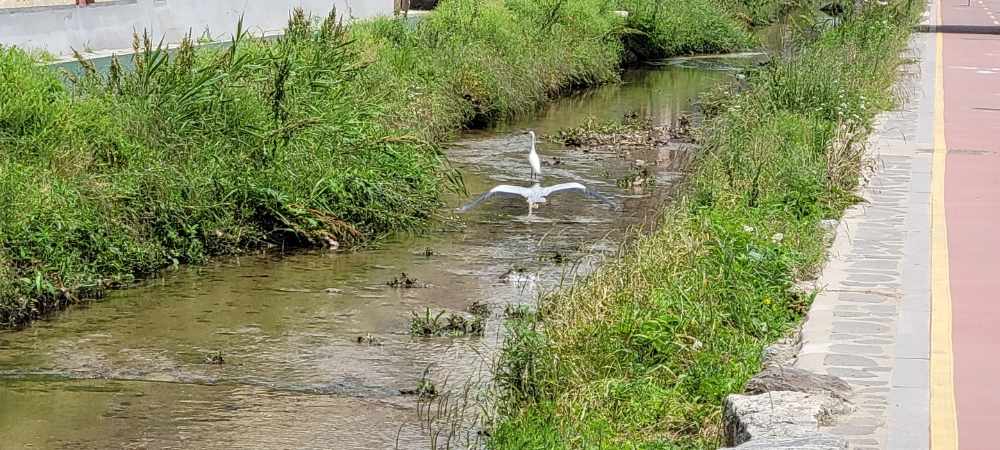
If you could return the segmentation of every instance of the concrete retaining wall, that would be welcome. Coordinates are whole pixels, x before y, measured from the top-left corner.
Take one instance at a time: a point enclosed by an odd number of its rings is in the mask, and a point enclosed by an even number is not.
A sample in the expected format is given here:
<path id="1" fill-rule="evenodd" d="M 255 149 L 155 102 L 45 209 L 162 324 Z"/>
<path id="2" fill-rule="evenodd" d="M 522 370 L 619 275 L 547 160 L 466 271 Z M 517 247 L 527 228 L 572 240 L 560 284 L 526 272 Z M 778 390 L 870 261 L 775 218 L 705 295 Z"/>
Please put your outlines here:
<path id="1" fill-rule="evenodd" d="M 178 43 L 189 30 L 196 38 L 207 31 L 214 40 L 225 40 L 236 27 L 240 15 L 244 16 L 244 28 L 258 35 L 279 33 L 286 24 L 291 10 L 299 6 L 307 12 L 324 16 L 336 6 L 338 13 L 349 13 L 350 17 L 363 18 L 393 14 L 393 0 L 119 0 L 99 2 L 87 5 L 65 5 L 0 9 L 0 44 L 17 46 L 30 49 L 44 49 L 56 56 L 70 55 L 73 49 L 100 51 L 132 48 L 133 31 L 149 30 L 156 42 L 162 38 L 165 43 Z"/>

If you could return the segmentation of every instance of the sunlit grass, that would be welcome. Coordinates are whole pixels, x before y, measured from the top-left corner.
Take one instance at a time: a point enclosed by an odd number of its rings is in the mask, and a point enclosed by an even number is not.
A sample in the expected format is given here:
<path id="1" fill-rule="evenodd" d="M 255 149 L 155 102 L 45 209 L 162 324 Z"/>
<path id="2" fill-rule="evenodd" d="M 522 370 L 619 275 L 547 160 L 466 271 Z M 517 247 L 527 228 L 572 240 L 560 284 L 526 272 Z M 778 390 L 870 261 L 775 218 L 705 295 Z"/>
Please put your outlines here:
<path id="1" fill-rule="evenodd" d="M 495 372 L 501 419 L 491 438 L 492 448 L 562 448 L 715 449 L 721 445 L 720 418 L 724 396 L 741 391 L 745 382 L 759 370 L 763 346 L 783 336 L 808 308 L 811 292 L 796 292 L 796 282 L 813 278 L 821 267 L 829 240 L 820 221 L 839 217 L 857 198 L 855 194 L 862 171 L 870 161 L 863 146 L 875 113 L 897 105 L 893 87 L 917 7 L 906 2 L 886 5 L 867 4 L 792 56 L 778 58 L 750 75 L 750 87 L 740 93 L 715 96 L 692 169 L 673 202 L 663 212 L 656 230 L 629 241 L 620 258 L 596 273 L 541 300 L 536 315 L 508 321 L 508 335 Z"/>
<path id="2" fill-rule="evenodd" d="M 529 112 L 569 89 L 619 81 L 619 63 L 640 15 L 626 20 L 614 12 L 624 4 L 637 8 L 653 0 L 447 0 L 419 22 L 383 17 L 343 27 L 335 13 L 326 18 L 294 14 L 283 39 L 257 40 L 237 30 L 235 41 L 197 48 L 190 39 L 172 53 L 137 36 L 134 72 L 116 62 L 108 74 L 91 69 L 67 86 L 58 74 L 35 63 L 48 57 L 0 47 L 0 199 L 7 213 L 0 217 L 0 327 L 23 324 L 49 310 L 149 274 L 160 268 L 273 245 L 281 247 L 357 243 L 394 232 L 421 231 L 440 207 L 442 189 L 462 190 L 461 176 L 448 165 L 436 143 L 464 127 L 481 127 Z M 699 6 L 684 18 L 719 25 L 699 35 L 697 26 L 673 37 L 653 23 L 649 26 L 661 48 L 645 46 L 661 54 L 691 51 L 728 51 L 748 45 L 746 30 L 723 9 L 707 6 L 711 0 L 677 0 Z"/>

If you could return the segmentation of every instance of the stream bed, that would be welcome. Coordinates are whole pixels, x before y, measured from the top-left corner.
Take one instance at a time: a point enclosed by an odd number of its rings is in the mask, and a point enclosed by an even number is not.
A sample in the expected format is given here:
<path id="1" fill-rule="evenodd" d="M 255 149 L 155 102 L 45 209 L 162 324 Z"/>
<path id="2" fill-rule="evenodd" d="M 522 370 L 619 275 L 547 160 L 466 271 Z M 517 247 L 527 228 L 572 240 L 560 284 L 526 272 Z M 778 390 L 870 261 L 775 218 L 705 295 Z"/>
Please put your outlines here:
<path id="1" fill-rule="evenodd" d="M 528 217 L 524 200 L 492 198 L 426 234 L 390 238 L 362 251 L 309 250 L 283 253 L 279 247 L 258 255 L 214 259 L 210 264 L 170 269 L 132 289 L 113 292 L 106 299 L 66 310 L 25 330 L 0 333 L 0 448 L 100 449 L 111 448 L 305 448 L 424 449 L 475 441 L 475 398 L 465 410 L 449 407 L 467 387 L 489 378 L 489 367 L 502 338 L 503 313 L 507 305 L 532 305 L 540 294 L 575 276 L 585 274 L 617 251 L 621 238 L 633 228 L 646 225 L 672 183 L 680 177 L 676 164 L 684 157 L 684 148 L 673 144 L 627 155 L 586 152 L 539 140 L 538 151 L 543 160 L 544 185 L 576 180 L 620 203 L 618 211 L 574 193 L 557 194 Z M 529 128 L 542 135 L 587 121 L 615 119 L 633 111 L 653 119 L 654 125 L 674 125 L 681 114 L 689 114 L 698 95 L 713 85 L 734 80 L 732 69 L 758 56 L 744 54 L 739 58 L 704 58 L 637 68 L 626 72 L 624 84 L 586 90 L 551 103 L 535 115 L 497 129 L 469 132 L 445 147 L 447 156 L 462 172 L 471 198 L 448 197 L 450 208 L 464 204 L 497 184 L 530 185 L 527 158 Z M 414 337 L 409 334 L 412 313 L 456 312 L 470 319 L 469 308 L 476 301 L 491 308 L 483 337 Z M 652 168 L 656 188 L 618 188 L 616 181 L 634 170 L 638 159 Z M 426 402 L 401 392 L 417 389 L 424 377 L 435 385 L 442 401 Z M 385 284 L 404 272 L 420 287 L 392 288 Z M 224 364 L 213 364 L 212 356 L 222 356 Z"/>

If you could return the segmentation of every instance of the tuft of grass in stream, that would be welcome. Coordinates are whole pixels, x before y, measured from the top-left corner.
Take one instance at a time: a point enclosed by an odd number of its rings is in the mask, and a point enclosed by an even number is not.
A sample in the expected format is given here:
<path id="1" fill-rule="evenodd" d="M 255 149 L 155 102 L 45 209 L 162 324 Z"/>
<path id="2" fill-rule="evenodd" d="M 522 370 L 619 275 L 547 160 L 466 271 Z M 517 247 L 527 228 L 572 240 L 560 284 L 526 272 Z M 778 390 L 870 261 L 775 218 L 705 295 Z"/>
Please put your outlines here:
<path id="1" fill-rule="evenodd" d="M 470 320 L 456 313 L 443 317 L 447 311 L 443 310 L 433 315 L 428 307 L 422 315 L 411 311 L 410 334 L 417 336 L 447 336 L 456 337 L 469 335 L 476 336 L 481 336 L 485 333 L 486 321 L 485 316 L 477 314 Z"/>
<path id="2" fill-rule="evenodd" d="M 393 232 L 421 230 L 441 205 L 442 189 L 463 190 L 460 175 L 449 166 L 436 143 L 462 127 L 485 126 L 532 110 L 568 89 L 618 81 L 622 54 L 637 30 L 657 38 L 642 44 L 645 53 L 662 56 L 691 51 L 732 51 L 752 44 L 744 27 L 708 0 L 682 0 L 700 5 L 682 17 L 698 23 L 678 34 L 636 14 L 625 20 L 613 12 L 621 6 L 660 11 L 654 0 L 443 0 L 437 10 L 417 22 L 382 17 L 345 28 L 333 12 L 324 18 L 293 14 L 283 39 L 257 40 L 238 29 L 232 43 L 196 48 L 190 37 L 171 53 L 141 36 L 135 39 L 134 71 L 116 61 L 109 73 L 99 73 L 84 61 L 85 72 L 67 88 L 57 74 L 36 64 L 36 58 L 17 48 L 0 47 L 0 200 L 8 209 L 0 219 L 0 327 L 18 326 L 78 299 L 100 295 L 106 288 L 126 285 L 161 268 L 272 245 L 305 246 L 336 242 L 349 246 Z"/>
<path id="3" fill-rule="evenodd" d="M 762 348 L 781 337 L 807 310 L 810 294 L 795 291 L 796 282 L 816 277 L 830 240 L 820 221 L 841 216 L 843 210 L 859 200 L 855 193 L 863 171 L 870 162 L 864 145 L 875 113 L 897 104 L 894 88 L 910 29 L 921 9 L 916 3 L 898 1 L 883 5 L 872 2 L 846 14 L 842 24 L 803 44 L 800 54 L 778 58 L 750 75 L 749 89 L 715 98 L 716 109 L 703 126 L 703 139 L 686 183 L 678 189 L 676 200 L 665 208 L 656 231 L 636 237 L 617 260 L 587 278 L 541 300 L 535 314 L 507 318 L 507 335 L 495 369 L 499 418 L 489 443 L 492 448 L 547 448 L 715 449 L 721 445 L 721 406 L 726 395 L 742 391 L 745 382 L 759 370 Z"/>

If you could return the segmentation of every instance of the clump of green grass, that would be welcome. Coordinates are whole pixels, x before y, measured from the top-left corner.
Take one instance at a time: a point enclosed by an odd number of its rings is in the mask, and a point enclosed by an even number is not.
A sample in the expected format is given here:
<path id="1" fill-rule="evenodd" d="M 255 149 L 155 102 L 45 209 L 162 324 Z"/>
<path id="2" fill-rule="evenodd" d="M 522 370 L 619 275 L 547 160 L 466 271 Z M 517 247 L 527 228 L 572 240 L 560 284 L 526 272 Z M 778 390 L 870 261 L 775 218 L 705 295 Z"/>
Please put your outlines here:
<path id="1" fill-rule="evenodd" d="M 843 23 L 803 46 L 800 54 L 779 58 L 750 76 L 750 88 L 726 95 L 703 126 L 704 136 L 690 176 L 664 211 L 656 230 L 632 240 L 622 257 L 581 282 L 541 300 L 535 314 L 510 318 L 495 375 L 501 417 L 489 443 L 494 448 L 602 448 L 715 449 L 721 445 L 721 406 L 726 395 L 741 391 L 745 382 L 759 370 L 762 347 L 779 338 L 805 312 L 810 297 L 792 289 L 796 282 L 816 277 L 830 239 L 819 222 L 840 216 L 845 208 L 857 201 L 858 178 L 868 161 L 863 144 L 875 113 L 897 104 L 893 87 L 918 7 L 912 3 L 896 2 L 885 5 L 870 3 L 846 15 Z"/>
<path id="2" fill-rule="evenodd" d="M 468 335 L 481 336 L 485 333 L 486 320 L 483 315 L 476 314 L 474 318 L 470 320 L 458 314 L 454 313 L 443 319 L 442 318 L 447 311 L 443 310 L 433 315 L 428 307 L 423 315 L 412 312 L 410 328 L 410 333 L 419 336 L 450 336 L 455 337 Z"/>
<path id="3" fill-rule="evenodd" d="M 568 89 L 618 81 L 618 64 L 623 50 L 618 31 L 622 26 L 622 19 L 614 14 L 612 6 L 607 1 L 591 0 L 568 2 L 561 0 L 446 0 L 414 26 L 402 20 L 383 18 L 360 24 L 354 32 L 368 64 L 360 88 L 374 95 L 391 92 L 380 99 L 400 114 L 390 118 L 391 124 L 418 128 L 419 135 L 433 139 L 449 135 L 459 126 L 481 127 L 530 111 Z"/>
<path id="4" fill-rule="evenodd" d="M 750 33 L 748 24 L 741 22 L 736 15 L 725 7 L 723 3 L 709 0 L 672 0 L 656 1 L 634 0 L 620 0 L 620 7 L 628 11 L 627 25 L 639 33 L 629 33 L 625 39 L 627 48 L 634 52 L 640 59 L 657 59 L 686 54 L 705 53 L 724 53 L 751 49 L 759 45 L 759 41 Z"/>
<path id="5" fill-rule="evenodd" d="M 417 396 L 422 400 L 427 400 L 432 399 L 438 396 L 438 392 L 434 383 L 425 377 L 420 379 L 417 389 L 404 389 L 399 391 L 403 395 L 413 395 Z"/>
<path id="6" fill-rule="evenodd" d="M 400 277 L 396 277 L 386 282 L 386 285 L 393 288 L 411 288 L 421 286 L 417 283 L 417 279 L 414 277 L 409 277 L 406 273 L 402 273 Z"/>

